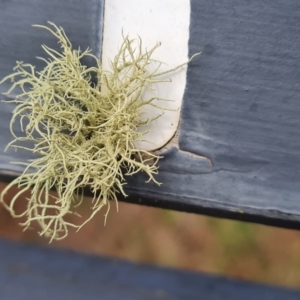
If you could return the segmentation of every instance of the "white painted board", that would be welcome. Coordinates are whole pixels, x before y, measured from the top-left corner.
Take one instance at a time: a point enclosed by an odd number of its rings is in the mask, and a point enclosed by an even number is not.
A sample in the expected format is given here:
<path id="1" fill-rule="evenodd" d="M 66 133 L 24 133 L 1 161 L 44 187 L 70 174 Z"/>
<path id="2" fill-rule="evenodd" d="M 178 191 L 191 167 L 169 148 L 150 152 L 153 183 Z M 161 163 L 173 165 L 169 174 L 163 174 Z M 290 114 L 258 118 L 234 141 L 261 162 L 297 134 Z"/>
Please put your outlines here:
<path id="1" fill-rule="evenodd" d="M 172 0 L 105 0 L 105 7 L 102 57 L 103 69 L 109 69 L 109 63 L 115 56 L 122 42 L 122 31 L 131 38 L 141 37 L 144 47 L 150 49 L 159 41 L 162 45 L 153 53 L 153 58 L 165 63 L 161 67 L 161 71 L 171 69 L 187 61 L 188 59 L 188 46 L 190 15 L 190 0 L 184 0 L 176 1 Z M 174 135 L 178 126 L 181 106 L 186 82 L 186 66 L 166 76 L 166 78 L 171 78 L 172 83 L 159 83 L 155 88 L 155 95 L 159 97 L 174 100 L 170 102 L 159 103 L 164 107 L 171 109 L 176 111 L 165 111 L 162 116 L 150 124 L 139 129 L 150 132 L 144 136 L 145 140 L 138 143 L 136 146 L 142 149 L 149 150 L 153 150 L 158 149 L 165 145 Z M 162 110 L 152 107 L 148 107 L 146 111 L 146 116 L 150 118 L 162 113 Z"/>

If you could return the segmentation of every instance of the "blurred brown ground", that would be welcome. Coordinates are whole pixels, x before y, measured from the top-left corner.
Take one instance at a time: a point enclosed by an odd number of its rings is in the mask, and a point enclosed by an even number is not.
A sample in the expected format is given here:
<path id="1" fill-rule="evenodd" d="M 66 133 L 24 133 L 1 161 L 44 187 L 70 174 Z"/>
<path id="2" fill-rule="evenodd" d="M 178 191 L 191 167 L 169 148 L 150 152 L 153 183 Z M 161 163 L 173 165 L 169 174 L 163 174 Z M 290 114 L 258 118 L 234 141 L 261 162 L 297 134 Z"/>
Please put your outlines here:
<path id="1" fill-rule="evenodd" d="M 193 270 L 204 271 L 209 273 L 227 275 L 245 279 L 295 287 L 300 287 L 300 231 L 289 230 L 241 222 L 219 219 L 197 215 L 123 203 L 119 203 L 119 213 L 112 204 L 107 225 L 103 226 L 103 213 L 101 212 L 78 233 L 72 231 L 67 238 L 59 242 L 53 242 L 50 247 L 68 248 L 83 252 L 129 259 L 135 261 Z M 14 220 L 4 208 L 0 205 L 0 236 L 16 240 L 39 244 L 49 244 L 46 239 L 38 236 L 36 229 L 24 231 L 18 224 L 21 220 Z M 89 209 L 86 204 L 78 209 L 83 218 L 89 216 Z M 26 203 L 22 200 L 18 208 L 22 209 Z M 0 191 L 5 185 L 0 183 Z M 10 197 L 16 191 L 11 191 Z"/>

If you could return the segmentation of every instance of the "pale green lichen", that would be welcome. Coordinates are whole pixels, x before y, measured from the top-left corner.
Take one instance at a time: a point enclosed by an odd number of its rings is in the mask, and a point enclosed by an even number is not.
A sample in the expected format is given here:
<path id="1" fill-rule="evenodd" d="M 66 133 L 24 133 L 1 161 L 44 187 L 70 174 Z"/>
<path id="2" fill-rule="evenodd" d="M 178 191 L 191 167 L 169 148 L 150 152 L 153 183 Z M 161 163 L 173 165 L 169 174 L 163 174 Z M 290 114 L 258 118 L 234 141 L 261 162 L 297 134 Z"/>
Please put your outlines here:
<path id="1" fill-rule="evenodd" d="M 60 53 L 44 45 L 42 47 L 50 58 L 42 59 L 46 65 L 42 71 L 36 71 L 34 66 L 18 61 L 13 73 L 1 81 L 12 80 L 13 83 L 7 94 L 20 87 L 22 92 L 12 102 L 17 104 L 14 110 L 10 126 L 14 139 L 8 146 L 29 151 L 38 156 L 27 163 L 22 163 L 25 167 L 24 172 L 7 186 L 1 194 L 1 202 L 14 218 L 24 217 L 26 221 L 21 224 L 27 229 L 34 222 L 38 222 L 41 228 L 40 235 L 45 235 L 52 239 L 61 239 L 67 236 L 69 227 L 80 228 L 93 217 L 103 206 L 107 206 L 106 217 L 110 207 L 109 200 L 116 200 L 119 193 L 126 197 L 123 187 L 126 182 L 125 177 L 141 171 L 145 172 L 151 180 L 158 184 L 154 177 L 158 170 L 158 156 L 144 150 L 136 149 L 134 143 L 142 139 L 144 134 L 136 129 L 152 121 L 143 117 L 143 108 L 148 105 L 158 107 L 154 102 L 160 98 L 143 99 L 143 92 L 145 88 L 162 81 L 157 77 L 179 69 L 181 65 L 167 72 L 159 73 L 160 63 L 152 59 L 151 56 L 159 44 L 147 51 L 143 51 L 141 39 L 133 40 L 123 36 L 123 42 L 111 66 L 111 71 L 103 70 L 99 59 L 88 51 L 74 50 L 63 29 L 50 22 L 51 27 L 37 26 L 48 30 L 57 38 L 61 48 Z M 76 208 L 83 200 L 83 190 L 88 186 L 93 196 L 91 203 L 91 216 L 80 224 L 72 224 L 65 217 L 70 214 L 76 214 Z M 16 203 L 22 194 L 28 190 L 31 196 L 27 199 L 27 208 L 20 215 L 15 211 Z M 18 186 L 20 190 L 12 199 L 4 200 L 4 195 L 12 186 Z M 95 66 L 89 68 L 81 64 L 81 58 L 89 57 L 94 60 Z M 13 129 L 15 120 L 19 120 L 24 136 L 18 136 Z M 147 71 L 148 64 L 156 64 L 157 68 L 154 72 Z M 33 147 L 20 146 L 20 142 L 32 142 Z M 57 195 L 50 193 L 50 189 L 56 189 Z M 92 83 L 92 78 L 96 78 L 97 83 Z M 153 161 L 150 165 L 147 160 Z"/>

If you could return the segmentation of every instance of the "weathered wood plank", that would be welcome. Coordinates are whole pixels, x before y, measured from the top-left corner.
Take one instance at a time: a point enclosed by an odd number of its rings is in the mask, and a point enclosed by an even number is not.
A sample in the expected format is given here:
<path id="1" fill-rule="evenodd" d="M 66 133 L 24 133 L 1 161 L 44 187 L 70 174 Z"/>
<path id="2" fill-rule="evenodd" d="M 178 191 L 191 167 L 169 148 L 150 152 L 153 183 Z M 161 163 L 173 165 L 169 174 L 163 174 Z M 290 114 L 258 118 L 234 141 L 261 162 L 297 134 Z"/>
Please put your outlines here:
<path id="1" fill-rule="evenodd" d="M 45 53 L 41 47 L 42 43 L 55 49 L 59 49 L 56 39 L 49 33 L 42 29 L 32 27 L 33 24 L 47 25 L 46 21 L 51 21 L 58 25 L 63 27 L 75 49 L 79 47 L 84 50 L 88 47 L 92 49 L 94 54 L 100 57 L 102 37 L 103 17 L 104 0 L 89 0 L 85 1 L 77 0 L 70 0 L 62 1 L 58 0 L 48 1 L 31 0 L 27 1 L 11 0 L 13 1 L 0 0 L 0 78 L 12 73 L 12 70 L 15 65 L 17 60 L 31 63 L 39 69 L 45 66 L 41 60 L 36 59 L 36 56 L 45 57 Z M 4 154 L 4 149 L 12 137 L 9 131 L 9 124 L 11 117 L 11 112 L 14 106 L 4 103 L 0 103 L 0 118 L 1 122 L 0 127 L 1 132 L 0 141 L 0 169 L 4 171 L 20 172 L 22 169 L 18 166 L 14 166 L 9 163 L 12 161 L 24 161 L 30 157 L 29 153 L 21 151 L 17 152 L 10 150 Z M 0 94 L 6 91 L 10 87 L 10 82 L 6 82 L 0 86 Z M 90 65 L 92 61 L 84 61 L 85 64 Z M 7 98 L 1 95 L 1 100 Z"/>
<path id="2" fill-rule="evenodd" d="M 38 68 L 44 64 L 35 58 L 37 56 L 45 56 L 41 47 L 41 43 L 54 48 L 58 48 L 57 42 L 51 34 L 47 34 L 44 30 L 31 27 L 34 24 L 46 25 L 48 20 L 64 28 L 74 47 L 84 49 L 90 47 L 96 55 L 100 55 L 100 48 L 102 39 L 103 13 L 104 0 L 90 0 L 84 1 L 74 0 L 58 1 L 60 0 L 46 1 L 32 0 L 28 1 L 12 0 L 13 1 L 0 0 L 0 51 L 1 55 L 0 62 L 0 74 L 1 78 L 6 75 L 11 73 L 14 66 L 15 66 L 16 60 L 33 63 Z M 1 91 L 4 91 L 2 86 Z"/>
<path id="3" fill-rule="evenodd" d="M 179 151 L 174 149 L 166 154 L 166 158 L 161 165 L 161 174 L 159 178 L 165 184 L 160 188 L 138 186 L 134 188 L 137 193 L 156 199 L 163 199 L 165 206 L 246 220 L 299 228 L 300 212 L 300 140 L 298 131 L 300 127 L 300 5 L 299 1 L 226 1 L 200 1 L 192 0 L 191 5 L 190 44 L 190 55 L 202 49 L 203 55 L 189 66 L 186 92 L 181 117 L 181 124 L 179 132 Z M 212 163 L 211 167 L 201 156 L 209 158 Z M 147 202 L 153 204 L 154 200 Z"/>
<path id="4" fill-rule="evenodd" d="M 14 0 L 10 1 L 0 0 L 0 79 L 12 72 L 17 60 L 31 63 L 40 69 L 44 63 L 34 57 L 39 56 L 45 57 L 41 45 L 43 43 L 53 48 L 58 49 L 59 45 L 52 35 L 46 31 L 38 28 L 33 28 L 31 24 L 40 24 L 45 25 L 48 20 L 53 22 L 58 25 L 63 27 L 74 47 L 84 49 L 88 47 L 92 49 L 94 54 L 100 56 L 102 38 L 103 16 L 103 12 L 104 0 L 68 0 L 64 1 L 56 0 L 46 1 L 32 0 L 26 1 Z M 4 154 L 4 149 L 12 137 L 9 131 L 9 124 L 14 106 L 0 102 L 0 172 L 5 180 L 10 180 L 6 175 L 20 172 L 22 169 L 18 166 L 9 164 L 12 161 L 24 161 L 31 157 L 27 152 L 21 151 L 15 152 L 10 150 Z M 10 285 L 6 278 L 7 287 L 12 286 L 17 292 L 16 297 L 8 297 L 6 292 L 0 290 L 0 299 L 21 299 L 24 290 L 29 289 L 26 285 L 26 279 L 18 286 Z M 0 84 L 0 94 L 8 89 L 10 83 Z M 41 297 L 36 297 L 39 299 L 48 298 L 45 294 L 41 293 Z M 87 60 L 84 63 L 89 65 L 91 62 Z M 1 100 L 6 97 L 1 96 Z"/>
<path id="5" fill-rule="evenodd" d="M 193 272 L 176 271 L 171 269 L 159 268 L 127 262 L 121 260 L 104 258 L 90 255 L 83 255 L 68 251 L 63 251 L 9 242 L 0 239 L 0 299 L 5 300 L 54 299 L 58 300 L 101 299 L 105 300 L 122 299 L 126 300 L 151 299 L 190 299 L 223 300 L 225 295 L 226 299 L 249 300 L 257 299 L 272 300 L 295 300 L 300 298 L 300 291 L 262 285 L 219 277 L 213 277 Z"/>
<path id="6" fill-rule="evenodd" d="M 189 66 L 186 89 L 179 131 L 179 142 L 164 153 L 165 157 L 161 162 L 158 180 L 164 183 L 161 187 L 144 183 L 146 178 L 142 175 L 132 177 L 126 191 L 131 195 L 126 201 L 169 208 L 295 228 L 300 228 L 300 153 L 300 140 L 297 134 L 300 123 L 299 77 L 300 73 L 300 3 L 296 0 L 281 1 L 277 0 L 257 1 L 202 1 L 191 0 L 190 54 L 203 50 L 203 54 Z M 31 23 L 42 23 L 48 18 L 64 26 L 74 44 L 92 47 L 98 53 L 99 27 L 101 23 L 100 4 L 96 1 L 84 2 L 43 2 L 35 1 L 23 3 L 1 1 L 0 52 L 4 53 L 0 58 L 0 76 L 10 71 L 16 58 L 28 61 L 41 42 L 48 42 L 38 29 L 28 29 Z M 7 142 L 11 140 L 8 130 L 11 107 L 1 104 L 0 115 L 1 122 L 0 153 L 0 164 L 4 174 L 8 171 L 22 171 L 19 167 L 10 165 L 8 161 L 28 158 L 28 153 L 2 152 Z M 17 19 L 14 15 L 25 17 L 26 24 Z M 28 3 L 35 3 L 35 8 L 28 9 Z M 19 10 L 13 11 L 13 5 L 21 5 Z M 47 5 L 47 9 L 42 9 L 41 5 Z"/>

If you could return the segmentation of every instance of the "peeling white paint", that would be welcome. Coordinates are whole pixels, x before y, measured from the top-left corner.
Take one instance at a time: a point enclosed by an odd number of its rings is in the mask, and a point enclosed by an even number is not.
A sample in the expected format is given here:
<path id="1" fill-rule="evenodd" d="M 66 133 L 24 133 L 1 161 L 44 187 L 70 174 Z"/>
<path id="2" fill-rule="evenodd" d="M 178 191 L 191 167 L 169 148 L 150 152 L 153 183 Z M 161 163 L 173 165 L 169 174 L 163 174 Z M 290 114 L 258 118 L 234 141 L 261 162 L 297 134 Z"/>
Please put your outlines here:
<path id="1" fill-rule="evenodd" d="M 109 68 L 109 61 L 113 59 L 122 42 L 122 31 L 132 37 L 140 36 L 143 43 L 143 47 L 152 48 L 158 41 L 163 44 L 153 53 L 153 58 L 167 64 L 162 66 L 161 71 L 170 69 L 188 60 L 188 46 L 190 15 L 190 1 L 188 0 L 120 0 L 105 0 L 105 9 L 102 58 L 104 70 Z M 173 79 L 171 83 L 159 83 L 154 94 L 160 97 L 174 100 L 174 102 L 167 102 L 159 103 L 163 106 L 177 111 L 165 111 L 164 115 L 146 127 L 140 129 L 144 131 L 149 130 L 150 132 L 145 135 L 145 141 L 138 143 L 137 147 L 148 150 L 152 150 L 157 149 L 165 145 L 172 137 L 175 133 L 178 125 L 182 100 L 186 83 L 186 66 L 166 77 Z M 146 113 L 148 117 L 155 116 L 163 111 L 155 108 L 149 107 Z"/>

